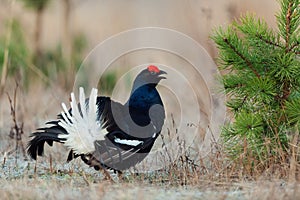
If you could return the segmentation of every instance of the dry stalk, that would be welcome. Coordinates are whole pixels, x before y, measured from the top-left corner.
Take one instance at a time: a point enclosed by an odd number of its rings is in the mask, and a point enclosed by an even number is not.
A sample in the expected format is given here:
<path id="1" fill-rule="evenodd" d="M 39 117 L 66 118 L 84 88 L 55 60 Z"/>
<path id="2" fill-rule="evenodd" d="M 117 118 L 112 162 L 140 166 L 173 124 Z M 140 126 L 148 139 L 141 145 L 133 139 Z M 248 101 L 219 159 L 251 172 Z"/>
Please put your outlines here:
<path id="1" fill-rule="evenodd" d="M 17 113 L 16 109 L 17 105 L 17 96 L 18 84 L 17 82 L 14 93 L 13 100 L 11 98 L 9 94 L 7 93 L 5 94 L 7 94 L 10 106 L 12 120 L 13 122 L 13 124 L 10 131 L 9 136 L 11 139 L 15 139 L 15 149 L 8 152 L 7 155 L 12 154 L 10 153 L 15 152 L 15 156 L 16 162 L 17 164 L 18 153 L 21 147 L 21 150 L 25 160 L 27 160 L 26 150 L 22 141 L 22 136 L 24 133 L 23 129 L 24 125 L 24 123 L 22 122 L 18 123 L 17 118 Z"/>

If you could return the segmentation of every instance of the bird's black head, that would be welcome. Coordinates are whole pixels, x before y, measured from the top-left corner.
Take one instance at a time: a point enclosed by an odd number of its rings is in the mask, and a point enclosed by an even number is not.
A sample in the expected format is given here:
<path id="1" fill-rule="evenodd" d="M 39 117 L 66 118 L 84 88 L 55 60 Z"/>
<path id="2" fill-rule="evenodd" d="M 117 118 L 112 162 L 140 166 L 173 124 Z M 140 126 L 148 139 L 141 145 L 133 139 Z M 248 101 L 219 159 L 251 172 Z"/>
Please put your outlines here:
<path id="1" fill-rule="evenodd" d="M 129 112 L 132 119 L 136 124 L 140 126 L 144 126 L 148 125 L 151 121 L 151 116 L 161 117 L 164 118 L 164 114 L 163 103 L 161 99 L 160 95 L 156 87 L 161 80 L 167 78 L 163 75 L 168 74 L 157 67 L 157 66 L 151 65 L 145 69 L 140 72 L 137 76 L 134 82 L 130 97 L 126 104 L 129 106 Z M 158 128 L 159 128 L 157 124 L 153 124 Z"/>
<path id="2" fill-rule="evenodd" d="M 156 86 L 162 79 L 166 79 L 166 77 L 162 75 L 168 74 L 165 71 L 161 70 L 160 70 L 157 66 L 151 65 L 149 66 L 138 74 L 134 82 L 134 87 L 141 87 L 141 86 L 150 84 Z"/>

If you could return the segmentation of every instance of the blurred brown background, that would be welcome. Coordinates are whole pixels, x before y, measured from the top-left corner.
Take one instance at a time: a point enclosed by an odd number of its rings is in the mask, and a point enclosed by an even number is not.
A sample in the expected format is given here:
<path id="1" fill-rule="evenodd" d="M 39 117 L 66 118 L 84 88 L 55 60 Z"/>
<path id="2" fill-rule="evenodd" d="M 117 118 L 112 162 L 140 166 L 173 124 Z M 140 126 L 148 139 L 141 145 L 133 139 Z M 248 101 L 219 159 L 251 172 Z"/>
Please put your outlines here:
<path id="1" fill-rule="evenodd" d="M 278 11 L 279 7 L 277 1 L 273 0 L 187 0 L 130 0 L 126 1 L 114 0 L 50 0 L 47 4 L 43 12 L 41 36 L 41 44 L 42 48 L 48 48 L 55 47 L 58 42 L 64 42 L 68 38 L 64 38 L 67 33 L 69 38 L 81 32 L 86 36 L 88 43 L 87 51 L 102 41 L 109 37 L 122 31 L 134 28 L 151 26 L 169 28 L 179 31 L 188 35 L 204 46 L 211 55 L 215 55 L 215 50 L 212 43 L 208 38 L 212 29 L 218 26 L 226 24 L 243 13 L 250 12 L 256 12 L 257 16 L 265 19 L 269 25 L 275 26 L 275 18 L 274 13 Z M 29 44 L 34 45 L 34 35 L 36 18 L 36 14 L 33 9 L 28 8 L 21 0 L 1 0 L 0 11 L 0 29 L 1 33 L 5 32 L 4 22 L 12 16 L 21 21 L 24 33 Z"/>
<path id="2" fill-rule="evenodd" d="M 53 119 L 60 110 L 59 106 L 62 101 L 67 102 L 68 95 L 72 88 L 76 72 L 82 61 L 95 46 L 109 37 L 126 30 L 142 27 L 159 27 L 173 29 L 191 37 L 202 45 L 214 59 L 217 55 L 215 46 L 209 37 L 213 29 L 220 26 L 225 26 L 234 19 L 247 12 L 255 12 L 257 16 L 265 19 L 270 26 L 275 27 L 275 14 L 279 8 L 277 1 L 273 0 L 155 0 L 129 0 L 125 1 L 119 0 L 1 0 L 0 11 L 0 61 L 1 85 L 0 126 L 6 130 L 11 123 L 9 104 L 5 92 L 12 96 L 16 81 L 19 83 L 18 102 L 18 118 L 25 121 L 25 130 L 32 130 L 44 123 L 45 119 Z M 114 74 L 108 74 L 102 82 L 108 91 L 117 79 Z M 4 57 L 7 52 L 7 58 Z"/>

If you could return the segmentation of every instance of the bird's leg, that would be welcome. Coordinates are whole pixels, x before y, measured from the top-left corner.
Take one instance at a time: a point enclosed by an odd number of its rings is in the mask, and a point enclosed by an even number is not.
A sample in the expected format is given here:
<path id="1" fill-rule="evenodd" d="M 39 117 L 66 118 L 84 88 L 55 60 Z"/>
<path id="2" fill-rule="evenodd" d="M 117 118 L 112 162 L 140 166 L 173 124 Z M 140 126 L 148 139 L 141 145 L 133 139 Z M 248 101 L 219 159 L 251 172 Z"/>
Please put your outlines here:
<path id="1" fill-rule="evenodd" d="M 102 166 L 102 171 L 103 171 L 105 176 L 105 180 L 107 180 L 111 182 L 115 182 L 114 181 L 111 176 L 109 172 L 104 168 Z"/>
<path id="2" fill-rule="evenodd" d="M 114 182 L 114 181 L 111 176 L 109 172 L 105 169 L 105 167 L 100 164 L 98 160 L 97 161 L 93 155 L 88 155 L 87 157 L 83 156 L 81 156 L 82 160 L 91 167 L 95 167 L 93 168 L 97 171 L 101 170 L 102 171 L 103 171 L 105 177 L 103 178 L 106 180 L 111 181 L 109 182 Z"/>
<path id="3" fill-rule="evenodd" d="M 124 180 L 123 173 L 120 171 L 116 171 L 118 178 L 119 182 L 121 180 Z"/>

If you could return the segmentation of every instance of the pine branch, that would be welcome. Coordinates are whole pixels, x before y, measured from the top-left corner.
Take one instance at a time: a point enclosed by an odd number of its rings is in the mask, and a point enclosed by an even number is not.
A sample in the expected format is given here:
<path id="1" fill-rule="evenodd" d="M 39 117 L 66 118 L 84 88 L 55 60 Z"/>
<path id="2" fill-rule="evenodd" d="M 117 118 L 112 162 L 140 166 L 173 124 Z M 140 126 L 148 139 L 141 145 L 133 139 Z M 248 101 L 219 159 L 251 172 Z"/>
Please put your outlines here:
<path id="1" fill-rule="evenodd" d="M 294 3 L 290 2 L 289 3 L 288 8 L 286 16 L 286 37 L 285 39 L 286 45 L 285 49 L 286 47 L 286 54 L 289 50 L 290 34 L 290 26 L 291 22 L 292 10 L 292 4 Z"/>
<path id="2" fill-rule="evenodd" d="M 259 74 L 254 67 L 250 61 L 243 55 L 238 51 L 237 50 L 228 40 L 229 39 L 225 38 L 223 40 L 236 54 L 237 55 L 243 60 L 245 61 L 247 65 L 258 78 L 260 78 L 260 75 Z"/>
<path id="3" fill-rule="evenodd" d="M 278 47 L 283 49 L 284 47 L 277 43 L 273 42 L 272 41 L 265 38 L 263 38 L 263 36 L 259 34 L 254 35 L 262 41 L 270 45 Z"/>
<path id="4" fill-rule="evenodd" d="M 283 94 L 282 99 L 283 101 L 287 100 L 291 92 L 290 90 L 290 86 L 289 82 L 285 82 L 283 88 Z"/>
<path id="5" fill-rule="evenodd" d="M 297 47 L 299 44 L 300 46 L 300 42 L 298 40 L 296 43 L 289 48 L 289 52 L 293 51 L 293 49 Z M 297 54 L 299 54 L 299 52 L 294 52 Z"/>

